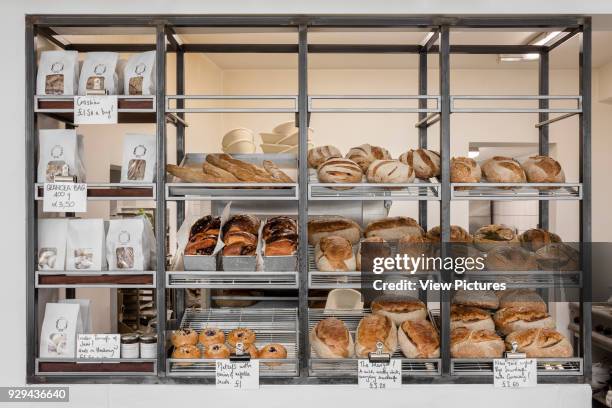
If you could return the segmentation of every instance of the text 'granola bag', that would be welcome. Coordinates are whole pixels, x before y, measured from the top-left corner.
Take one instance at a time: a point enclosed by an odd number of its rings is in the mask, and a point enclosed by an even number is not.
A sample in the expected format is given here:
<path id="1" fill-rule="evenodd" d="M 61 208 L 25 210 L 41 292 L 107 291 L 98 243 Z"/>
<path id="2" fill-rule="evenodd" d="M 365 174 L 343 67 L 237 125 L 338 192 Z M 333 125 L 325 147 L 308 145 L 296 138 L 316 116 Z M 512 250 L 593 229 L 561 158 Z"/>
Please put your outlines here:
<path id="1" fill-rule="evenodd" d="M 76 335 L 83 332 L 79 304 L 46 303 L 45 312 L 40 339 L 40 358 L 74 358 L 76 350 Z"/>
<path id="2" fill-rule="evenodd" d="M 64 218 L 47 218 L 38 220 L 38 270 L 64 270 L 65 266 L 66 247 L 67 237 L 68 219 Z"/>
<path id="3" fill-rule="evenodd" d="M 152 135 L 136 134 L 127 133 L 124 138 L 123 149 L 123 159 L 121 173 L 121 182 L 126 183 L 135 183 L 139 182 L 146 183 L 151 183 L 154 181 L 156 172 L 156 137 Z"/>
<path id="4" fill-rule="evenodd" d="M 109 226 L 106 238 L 106 257 L 108 264 L 110 270 L 150 270 L 155 251 L 155 239 L 151 223 L 146 216 L 139 216 L 134 218 L 114 219 L 109 221 Z"/>
<path id="5" fill-rule="evenodd" d="M 99 271 L 104 269 L 105 264 L 104 249 L 105 232 L 104 221 L 101 219 L 71 219 L 68 223 L 68 235 L 66 253 L 66 270 L 72 270 Z"/>
<path id="6" fill-rule="evenodd" d="M 110 52 L 91 52 L 86 54 L 86 57 L 83 63 L 79 79 L 78 94 L 83 95 L 90 93 L 106 93 L 112 95 L 117 94 L 118 86 L 118 77 L 116 71 L 118 59 L 118 53 Z"/>
<path id="7" fill-rule="evenodd" d="M 156 55 L 155 51 L 133 54 L 128 60 L 124 69 L 124 91 L 126 95 L 151 95 L 155 94 L 155 59 Z"/>
<path id="8" fill-rule="evenodd" d="M 46 182 L 50 183 L 55 181 L 55 176 L 60 176 L 65 172 L 70 176 L 76 176 L 77 182 L 85 182 L 85 169 L 82 159 L 84 155 L 83 139 L 82 135 L 77 135 L 75 129 L 41 129 L 39 132 L 39 158 L 37 179 L 40 184 Z"/>
<path id="9" fill-rule="evenodd" d="M 36 95 L 73 95 L 77 92 L 78 76 L 78 51 L 43 51 L 40 56 L 38 67 Z"/>

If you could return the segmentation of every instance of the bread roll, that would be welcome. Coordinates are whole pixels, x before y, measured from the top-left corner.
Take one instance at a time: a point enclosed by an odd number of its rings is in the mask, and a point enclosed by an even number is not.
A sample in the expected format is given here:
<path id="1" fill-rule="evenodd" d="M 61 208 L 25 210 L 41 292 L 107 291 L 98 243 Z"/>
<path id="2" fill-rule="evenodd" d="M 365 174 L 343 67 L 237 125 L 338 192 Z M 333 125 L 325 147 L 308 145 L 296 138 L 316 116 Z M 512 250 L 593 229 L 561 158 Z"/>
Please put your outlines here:
<path id="1" fill-rule="evenodd" d="M 225 335 L 223 331 L 217 328 L 213 327 L 207 327 L 202 330 L 199 334 L 198 340 L 201 345 L 207 346 L 218 343 L 225 343 Z"/>
<path id="2" fill-rule="evenodd" d="M 346 358 L 354 356 L 354 344 L 352 336 L 343 322 L 336 318 L 331 317 L 319 321 L 314 327 L 310 333 L 310 343 L 317 357 L 322 358 Z"/>
<path id="3" fill-rule="evenodd" d="M 357 252 L 356 259 L 356 268 L 359 272 L 362 268 L 362 247 L 365 253 L 366 264 L 372 264 L 374 258 L 385 258 L 391 256 L 391 248 L 385 240 L 379 237 L 370 237 L 362 240 L 359 244 L 359 248 Z"/>
<path id="4" fill-rule="evenodd" d="M 466 290 L 460 289 L 455 292 L 452 302 L 455 305 L 469 306 L 493 310 L 499 308 L 499 299 L 493 291 L 487 290 Z"/>
<path id="5" fill-rule="evenodd" d="M 342 155 L 339 149 L 331 145 L 327 145 L 323 146 L 319 146 L 308 150 L 307 160 L 309 168 L 317 169 L 322 163 L 331 158 L 342 158 Z"/>
<path id="6" fill-rule="evenodd" d="M 455 157 L 451 159 L 450 168 L 450 179 L 451 183 L 477 183 L 481 181 L 482 175 L 481 169 L 477 162 L 471 158 L 467 157 Z M 458 187 L 459 190 L 466 190 L 471 189 L 471 187 Z"/>
<path id="7" fill-rule="evenodd" d="M 495 326 L 490 314 L 490 313 L 480 308 L 468 306 L 452 305 L 450 317 L 451 321 L 450 326 L 451 330 L 460 327 L 464 327 L 473 330 L 494 330 Z"/>
<path id="8" fill-rule="evenodd" d="M 406 321 L 402 323 L 398 330 L 398 342 L 403 354 L 407 358 L 438 358 L 440 355 L 440 345 L 439 336 L 436 330 L 430 322 L 425 319 L 420 321 Z"/>
<path id="9" fill-rule="evenodd" d="M 517 244 L 508 244 L 503 246 L 497 246 L 488 251 L 487 254 L 485 263 L 487 270 L 494 271 L 533 271 L 538 269 L 535 254 L 523 248 Z"/>
<path id="10" fill-rule="evenodd" d="M 317 173 L 319 181 L 323 183 L 359 183 L 362 181 L 363 175 L 361 168 L 354 162 L 348 159 L 338 158 L 331 158 L 319 165 Z M 340 190 L 345 190 L 353 188 L 351 187 L 333 187 L 333 189 Z"/>
<path id="11" fill-rule="evenodd" d="M 175 346 L 175 347 L 172 353 L 171 358 L 178 359 L 198 359 L 201 357 L 201 353 L 199 349 L 194 345 L 188 344 L 184 344 L 179 346 Z"/>
<path id="12" fill-rule="evenodd" d="M 497 311 L 494 315 L 494 320 L 497 330 L 503 334 L 507 335 L 515 331 L 537 328 L 555 328 L 555 321 L 548 313 L 541 311 L 518 308 L 504 308 Z"/>
<path id="13" fill-rule="evenodd" d="M 198 334 L 196 330 L 188 328 L 183 328 L 185 329 L 180 329 L 172 331 L 171 336 L 171 342 L 174 347 L 179 347 L 185 345 L 196 345 L 198 341 Z"/>
<path id="14" fill-rule="evenodd" d="M 531 289 L 510 289 L 499 293 L 499 308 L 508 308 L 530 310 L 543 312 L 547 312 L 547 305 L 538 293 Z"/>
<path id="15" fill-rule="evenodd" d="M 414 181 L 415 175 L 414 170 L 408 165 L 397 160 L 376 160 L 371 163 L 367 170 L 366 175 L 368 182 L 373 183 L 410 183 Z"/>
<path id="16" fill-rule="evenodd" d="M 354 220 L 339 216 L 321 216 L 317 217 L 314 217 L 308 221 L 308 243 L 311 245 L 316 245 L 321 238 L 332 235 L 339 236 L 349 240 L 353 244 L 358 243 L 362 235 L 361 227 Z"/>
<path id="17" fill-rule="evenodd" d="M 483 251 L 487 251 L 494 247 L 504 243 L 519 242 L 514 228 L 501 224 L 491 224 L 479 228 L 474 234 L 474 243 L 476 247 Z"/>
<path id="18" fill-rule="evenodd" d="M 537 328 L 518 331 L 509 334 L 505 340 L 507 350 L 512 350 L 512 344 L 514 341 L 517 345 L 517 352 L 526 353 L 527 358 L 568 358 L 573 356 L 573 349 L 571 343 L 560 333 L 554 329 L 546 328 Z"/>
<path id="19" fill-rule="evenodd" d="M 356 270 L 356 261 L 350 241 L 340 236 L 329 236 L 323 238 L 316 244 L 315 251 L 315 261 L 319 271 L 332 272 L 344 272 Z"/>
<path id="20" fill-rule="evenodd" d="M 526 161 L 522 163 L 522 167 L 526 175 L 527 181 L 531 183 L 565 183 L 565 174 L 560 164 L 555 160 L 547 156 L 536 155 L 529 157 Z M 552 189 L 559 188 L 557 187 L 552 187 Z"/>
<path id="21" fill-rule="evenodd" d="M 256 340 L 256 335 L 254 331 L 250 329 L 246 328 L 238 328 L 229 332 L 227 336 L 227 342 L 231 347 L 235 348 L 237 343 L 242 343 L 246 348 L 248 345 L 255 344 Z"/>
<path id="22" fill-rule="evenodd" d="M 546 245 L 553 243 L 558 243 L 562 242 L 561 238 L 558 235 L 540 228 L 533 228 L 526 231 L 519 235 L 519 242 L 521 242 L 522 246 L 531 251 L 536 251 Z"/>
<path id="23" fill-rule="evenodd" d="M 423 149 L 417 149 L 415 150 L 410 150 L 400 156 L 399 160 L 409 165 L 414 169 L 416 177 L 420 179 L 427 179 L 439 176 L 440 174 L 440 157 L 439 153 L 431 150 Z"/>
<path id="24" fill-rule="evenodd" d="M 396 241 L 403 237 L 408 235 L 415 236 L 422 236 L 425 232 L 413 218 L 399 216 L 397 217 L 390 217 L 370 222 L 365 229 L 365 237 L 380 237 L 389 241 Z"/>
<path id="25" fill-rule="evenodd" d="M 461 227 L 457 225 L 450 225 L 450 242 L 454 242 L 471 243 L 473 239 L 471 235 L 467 231 Z M 436 226 L 431 229 L 427 232 L 427 238 L 434 242 L 440 242 L 440 238 L 441 232 L 440 226 Z"/>
<path id="26" fill-rule="evenodd" d="M 355 162 L 361 169 L 364 174 L 372 162 L 376 160 L 388 160 L 392 158 L 388 151 L 384 148 L 376 146 L 372 146 L 369 144 L 364 144 L 359 146 L 351 148 L 347 154 L 345 158 Z"/>
<path id="27" fill-rule="evenodd" d="M 536 251 L 536 261 L 542 270 L 553 271 L 576 271 L 580 270 L 580 256 L 578 251 L 571 246 L 561 243 L 553 243 L 546 245 Z"/>
<path id="28" fill-rule="evenodd" d="M 216 343 L 218 344 L 213 344 L 206 347 L 204 353 L 204 357 L 208 359 L 226 359 L 230 357 L 230 350 L 226 345 L 221 343 Z"/>
<path id="29" fill-rule="evenodd" d="M 471 330 L 464 327 L 459 327 L 451 331 L 451 357 L 456 358 L 498 358 L 502 357 L 505 350 L 505 346 L 503 341 L 494 331 L 486 330 Z"/>
<path id="30" fill-rule="evenodd" d="M 482 166 L 482 172 L 487 181 L 493 183 L 526 183 L 526 176 L 524 170 L 518 162 L 512 158 L 500 156 L 496 156 L 484 162 Z"/>
<path id="31" fill-rule="evenodd" d="M 382 296 L 372 301 L 371 304 L 372 314 L 381 315 L 389 317 L 397 326 L 407 320 L 416 321 L 427 319 L 427 310 L 426 306 L 421 300 L 408 296 L 401 297 L 399 296 Z"/>
<path id="32" fill-rule="evenodd" d="M 286 348 L 282 345 L 278 343 L 270 343 L 272 344 L 267 344 L 262 347 L 259 351 L 259 358 L 264 359 L 287 359 L 287 352 Z M 281 363 L 267 362 L 263 362 L 263 364 L 272 367 L 281 365 Z"/>
<path id="33" fill-rule="evenodd" d="M 373 315 L 368 315 L 361 319 L 356 331 L 355 348 L 355 353 L 357 357 L 363 358 L 367 358 L 370 352 L 377 352 L 376 344 L 380 341 L 383 345 L 382 353 L 394 353 L 397 348 L 397 329 L 394 323 L 389 317 L 375 314 Z"/>

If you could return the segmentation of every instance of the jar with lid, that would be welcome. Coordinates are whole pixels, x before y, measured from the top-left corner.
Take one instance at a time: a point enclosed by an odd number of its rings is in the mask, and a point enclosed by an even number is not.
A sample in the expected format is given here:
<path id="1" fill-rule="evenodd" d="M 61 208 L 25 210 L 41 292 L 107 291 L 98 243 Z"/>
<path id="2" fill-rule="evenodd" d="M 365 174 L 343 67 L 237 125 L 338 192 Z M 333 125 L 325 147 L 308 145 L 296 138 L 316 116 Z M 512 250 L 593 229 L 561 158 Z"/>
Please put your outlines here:
<path id="1" fill-rule="evenodd" d="M 125 334 L 121 335 L 121 358 L 135 359 L 139 358 L 139 335 L 134 333 Z"/>
<path id="2" fill-rule="evenodd" d="M 140 358 L 153 359 L 157 357 L 157 334 L 144 334 L 140 336 Z"/>

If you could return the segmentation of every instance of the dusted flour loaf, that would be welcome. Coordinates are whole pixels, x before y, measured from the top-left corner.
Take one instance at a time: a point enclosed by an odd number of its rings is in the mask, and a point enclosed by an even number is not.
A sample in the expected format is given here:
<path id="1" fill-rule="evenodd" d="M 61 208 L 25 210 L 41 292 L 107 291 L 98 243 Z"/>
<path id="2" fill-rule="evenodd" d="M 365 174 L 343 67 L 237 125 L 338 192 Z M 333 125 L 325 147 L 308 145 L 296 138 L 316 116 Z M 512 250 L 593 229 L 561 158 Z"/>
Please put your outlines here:
<path id="1" fill-rule="evenodd" d="M 571 343 L 562 334 L 555 330 L 550 328 L 534 328 L 514 332 L 508 335 L 505 340 L 506 348 L 512 351 L 512 344 L 516 343 L 518 352 L 525 353 L 528 358 L 567 358 L 573 356 L 573 349 Z"/>
<path id="2" fill-rule="evenodd" d="M 389 317 L 382 315 L 366 315 L 360 322 L 356 330 L 355 353 L 359 358 L 366 358 L 370 352 L 377 352 L 376 346 L 379 341 L 383 346 L 382 353 L 394 353 L 397 348 L 397 329 L 394 323 Z"/>
<path id="3" fill-rule="evenodd" d="M 451 357 L 456 358 L 498 358 L 502 357 L 505 350 L 504 342 L 494 331 L 486 330 L 472 330 L 462 327 L 451 330 Z"/>
<path id="4" fill-rule="evenodd" d="M 479 308 L 471 306 L 451 305 L 451 315 L 450 313 L 451 322 L 450 324 L 451 330 L 460 327 L 464 327 L 473 330 L 494 330 L 495 326 L 492 318 L 489 312 Z"/>
<path id="5" fill-rule="evenodd" d="M 505 308 L 497 311 L 494 315 L 494 320 L 498 331 L 505 335 L 507 335 L 515 331 L 537 328 L 555 328 L 555 320 L 547 313 L 543 311 L 523 309 L 524 308 Z"/>
<path id="6" fill-rule="evenodd" d="M 363 175 L 362 171 L 359 165 L 349 159 L 337 158 L 330 158 L 319 165 L 317 174 L 320 182 L 327 183 L 358 183 L 362 181 Z M 351 187 L 333 187 L 333 189 L 340 190 L 345 190 L 353 188 Z"/>
<path id="7" fill-rule="evenodd" d="M 406 358 L 438 358 L 440 354 L 440 344 L 438 332 L 428 320 L 413 321 L 408 320 L 403 322 L 398 329 L 398 342 L 401 349 Z"/>
<path id="8" fill-rule="evenodd" d="M 524 170 L 518 162 L 512 158 L 500 156 L 496 156 L 484 162 L 482 166 L 482 172 L 489 183 L 526 183 L 526 176 Z"/>
<path id="9" fill-rule="evenodd" d="M 364 174 L 372 162 L 376 160 L 387 160 L 391 159 L 391 155 L 385 148 L 377 146 L 373 146 L 369 144 L 364 144 L 359 146 L 351 148 L 347 154 L 345 158 L 351 160 L 358 164 L 361 169 Z"/>
<path id="10" fill-rule="evenodd" d="M 431 150 L 423 149 L 417 149 L 415 150 L 410 150 L 400 156 L 399 160 L 411 166 L 414 170 L 417 178 L 422 179 L 427 179 L 439 176 L 440 174 L 440 157 L 439 153 Z"/>
<path id="11" fill-rule="evenodd" d="M 421 236 L 425 233 L 414 218 L 398 216 L 396 217 L 390 217 L 370 222 L 365 229 L 365 237 L 380 237 L 386 240 L 392 241 L 396 241 L 403 237 L 408 235 L 413 236 Z"/>
<path id="12" fill-rule="evenodd" d="M 339 149 L 334 146 L 330 145 L 326 145 L 324 146 L 320 146 L 309 149 L 307 157 L 308 165 L 310 168 L 317 169 L 322 163 L 331 158 L 342 158 L 342 155 Z"/>
<path id="13" fill-rule="evenodd" d="M 311 344 L 318 358 L 346 358 L 354 356 L 354 344 L 352 336 L 343 322 L 336 318 L 331 317 L 319 321 L 311 331 L 309 336 Z"/>
<path id="14" fill-rule="evenodd" d="M 317 216 L 319 217 L 314 217 L 308 221 L 308 243 L 311 245 L 316 245 L 321 238 L 332 235 L 339 236 L 347 239 L 353 244 L 357 244 L 362 236 L 361 227 L 354 220 L 339 216 Z"/>
<path id="15" fill-rule="evenodd" d="M 366 177 L 369 183 L 409 183 L 414 181 L 415 175 L 414 170 L 408 165 L 397 160 L 376 160 L 367 168 Z"/>

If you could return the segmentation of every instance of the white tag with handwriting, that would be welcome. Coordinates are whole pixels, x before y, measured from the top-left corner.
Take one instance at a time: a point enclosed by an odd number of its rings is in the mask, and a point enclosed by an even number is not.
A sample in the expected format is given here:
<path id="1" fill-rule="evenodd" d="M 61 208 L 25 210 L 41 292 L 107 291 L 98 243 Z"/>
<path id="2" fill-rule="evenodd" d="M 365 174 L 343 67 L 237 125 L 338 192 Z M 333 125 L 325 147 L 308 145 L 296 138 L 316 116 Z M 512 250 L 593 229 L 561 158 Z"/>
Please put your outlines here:
<path id="1" fill-rule="evenodd" d="M 216 361 L 216 387 L 223 389 L 259 389 L 259 361 L 255 360 L 239 362 L 233 362 L 227 359 Z"/>
<path id="2" fill-rule="evenodd" d="M 401 360 L 397 359 L 391 359 L 389 363 L 371 362 L 367 359 L 360 359 L 358 362 L 358 382 L 359 388 L 376 389 L 381 389 L 400 388 L 402 383 L 402 375 Z"/>
<path id="3" fill-rule="evenodd" d="M 501 388 L 511 388 L 532 387 L 537 385 L 537 363 L 536 359 L 494 359 L 494 386 Z"/>
<path id="4" fill-rule="evenodd" d="M 117 95 L 88 95 L 86 96 L 74 96 L 74 124 L 117 124 Z"/>
<path id="5" fill-rule="evenodd" d="M 120 334 L 79 334 L 77 340 L 77 359 L 116 359 L 120 358 Z"/>
<path id="6" fill-rule="evenodd" d="M 59 182 L 57 183 L 44 183 L 43 208 L 43 212 L 87 212 L 87 184 L 83 183 Z"/>

